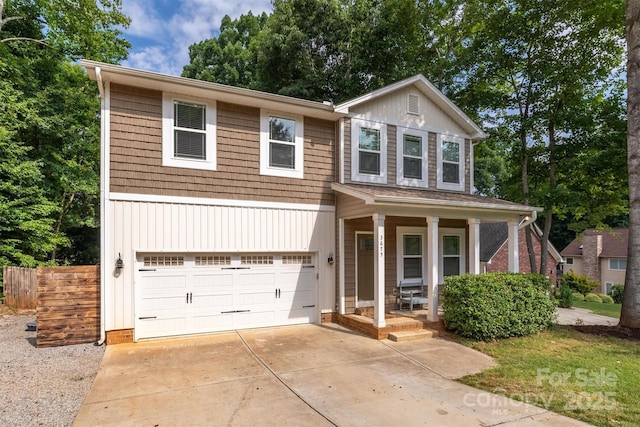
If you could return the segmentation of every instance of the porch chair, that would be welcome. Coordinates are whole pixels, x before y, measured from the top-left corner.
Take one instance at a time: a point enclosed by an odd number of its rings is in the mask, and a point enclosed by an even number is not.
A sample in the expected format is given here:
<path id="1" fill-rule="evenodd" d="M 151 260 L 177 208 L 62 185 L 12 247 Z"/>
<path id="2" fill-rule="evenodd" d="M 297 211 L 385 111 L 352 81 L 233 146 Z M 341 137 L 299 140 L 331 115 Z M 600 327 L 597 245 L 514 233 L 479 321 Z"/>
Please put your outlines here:
<path id="1" fill-rule="evenodd" d="M 416 279 L 408 279 L 399 281 L 399 291 L 398 293 L 399 309 L 402 310 L 403 304 L 407 304 L 411 313 L 416 305 L 422 305 L 428 303 L 427 291 L 422 280 Z"/>

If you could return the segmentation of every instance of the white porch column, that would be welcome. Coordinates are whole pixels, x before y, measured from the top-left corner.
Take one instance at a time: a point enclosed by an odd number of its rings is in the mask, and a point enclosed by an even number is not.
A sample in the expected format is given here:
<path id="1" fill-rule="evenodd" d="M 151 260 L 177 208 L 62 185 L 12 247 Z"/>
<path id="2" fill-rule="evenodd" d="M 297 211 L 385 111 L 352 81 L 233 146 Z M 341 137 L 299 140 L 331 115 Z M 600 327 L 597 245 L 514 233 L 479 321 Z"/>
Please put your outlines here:
<path id="1" fill-rule="evenodd" d="M 469 274 L 480 274 L 480 243 L 479 239 L 480 231 L 480 220 L 476 218 L 468 218 L 469 236 L 469 246 L 468 250 L 469 264 Z"/>
<path id="2" fill-rule="evenodd" d="M 439 247 L 438 249 L 439 234 L 438 227 L 439 217 L 427 217 L 428 228 L 427 237 L 427 270 L 426 274 L 428 291 L 428 308 L 427 321 L 438 321 L 438 291 L 439 273 L 438 268 L 439 264 L 438 259 Z"/>
<path id="3" fill-rule="evenodd" d="M 509 272 L 518 273 L 519 271 L 519 254 L 518 250 L 519 246 L 518 239 L 518 231 L 519 221 L 511 220 L 507 222 L 508 228 L 508 268 Z"/>
<path id="4" fill-rule="evenodd" d="M 385 227 L 385 214 L 376 213 L 372 217 L 373 221 L 374 237 L 377 252 L 374 256 L 374 318 L 373 323 L 376 328 L 381 328 L 386 325 L 385 318 L 385 243 L 384 239 Z"/>
<path id="5" fill-rule="evenodd" d="M 345 238 L 344 231 L 345 221 L 343 218 L 339 218 L 338 223 L 338 249 L 337 247 L 338 255 L 339 295 L 338 297 L 339 299 L 339 314 L 344 315 L 346 312 L 345 289 L 345 253 L 344 255 L 345 247 Z"/>

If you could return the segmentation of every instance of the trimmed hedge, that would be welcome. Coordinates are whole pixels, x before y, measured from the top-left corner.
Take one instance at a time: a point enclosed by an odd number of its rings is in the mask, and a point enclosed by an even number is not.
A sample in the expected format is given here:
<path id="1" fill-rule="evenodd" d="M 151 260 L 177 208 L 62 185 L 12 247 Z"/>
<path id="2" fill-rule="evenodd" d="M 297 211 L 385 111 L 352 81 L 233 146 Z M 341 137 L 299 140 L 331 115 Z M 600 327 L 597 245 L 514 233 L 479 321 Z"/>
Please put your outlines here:
<path id="1" fill-rule="evenodd" d="M 596 294 L 590 293 L 589 293 L 585 295 L 585 301 L 590 302 L 597 302 L 601 303 L 602 301 L 601 297 Z"/>
<path id="2" fill-rule="evenodd" d="M 534 274 L 492 273 L 491 274 L 452 276 L 446 277 L 443 292 L 444 323 L 447 329 L 461 336 L 481 340 L 488 340 L 534 334 L 551 326 L 555 317 L 556 301 L 551 297 L 552 283 L 542 275 Z"/>
<path id="3" fill-rule="evenodd" d="M 614 302 L 611 296 L 610 296 L 606 294 L 598 293 L 600 294 L 596 294 L 600 297 L 602 303 L 608 304 L 612 304 Z"/>
<path id="4" fill-rule="evenodd" d="M 574 301 L 584 301 L 584 295 L 578 292 L 574 292 L 572 293 Z"/>

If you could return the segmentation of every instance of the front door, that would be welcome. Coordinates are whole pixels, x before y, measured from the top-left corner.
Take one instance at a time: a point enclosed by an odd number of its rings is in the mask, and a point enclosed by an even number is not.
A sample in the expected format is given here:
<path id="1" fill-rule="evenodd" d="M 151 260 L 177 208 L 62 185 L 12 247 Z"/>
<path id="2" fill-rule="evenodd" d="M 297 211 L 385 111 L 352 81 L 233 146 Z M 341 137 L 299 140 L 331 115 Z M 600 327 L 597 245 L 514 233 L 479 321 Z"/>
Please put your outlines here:
<path id="1" fill-rule="evenodd" d="M 362 234 L 358 233 L 356 236 L 356 254 L 357 276 L 357 307 L 373 306 L 374 302 L 374 257 L 374 239 L 372 234 Z"/>

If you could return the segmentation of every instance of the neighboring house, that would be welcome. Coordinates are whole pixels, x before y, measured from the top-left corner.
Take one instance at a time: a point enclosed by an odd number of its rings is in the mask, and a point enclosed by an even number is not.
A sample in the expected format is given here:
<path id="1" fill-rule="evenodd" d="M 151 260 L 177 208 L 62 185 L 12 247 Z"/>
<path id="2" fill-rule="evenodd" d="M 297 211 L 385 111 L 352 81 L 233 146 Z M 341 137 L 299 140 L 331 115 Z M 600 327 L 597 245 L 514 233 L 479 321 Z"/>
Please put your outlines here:
<path id="1" fill-rule="evenodd" d="M 480 225 L 480 252 L 481 272 L 485 273 L 500 272 L 508 272 L 508 260 L 509 256 L 508 247 L 508 227 L 506 223 L 484 223 Z M 547 251 L 547 267 L 545 275 L 555 284 L 557 277 L 557 272 L 561 267 L 563 260 L 560 254 L 553 245 L 549 241 Z M 523 273 L 531 273 L 531 268 L 526 240 L 526 227 L 521 227 L 518 232 L 519 271 Z M 543 233 L 537 225 L 535 223 L 528 225 L 531 231 L 532 241 L 536 258 L 536 268 L 539 269 L 541 264 L 541 238 Z"/>
<path id="2" fill-rule="evenodd" d="M 339 105 L 310 101 L 95 62 L 81 62 L 98 85 L 102 99 L 101 215 L 102 329 L 111 342 L 276 325 L 328 322 L 354 312 L 359 307 L 372 307 L 375 328 L 386 326 L 385 312 L 398 306 L 395 295 L 400 279 L 422 279 L 429 290 L 428 318 L 437 321 L 437 290 L 444 276 L 480 272 L 480 224 L 506 221 L 508 230 L 509 270 L 518 271 L 518 229 L 524 217 L 531 222 L 542 209 L 473 195 L 473 146 L 485 137 L 484 132 L 420 74 Z"/>
<path id="3" fill-rule="evenodd" d="M 585 275 L 600 284 L 598 292 L 610 294 L 612 285 L 625 283 L 628 243 L 628 228 L 615 228 L 606 230 L 600 230 L 590 229 L 586 230 L 561 251 L 561 255 L 565 258 L 564 272 L 572 271 L 576 273 Z"/>

